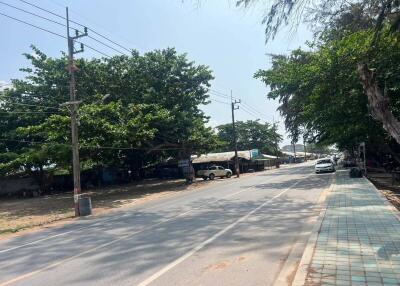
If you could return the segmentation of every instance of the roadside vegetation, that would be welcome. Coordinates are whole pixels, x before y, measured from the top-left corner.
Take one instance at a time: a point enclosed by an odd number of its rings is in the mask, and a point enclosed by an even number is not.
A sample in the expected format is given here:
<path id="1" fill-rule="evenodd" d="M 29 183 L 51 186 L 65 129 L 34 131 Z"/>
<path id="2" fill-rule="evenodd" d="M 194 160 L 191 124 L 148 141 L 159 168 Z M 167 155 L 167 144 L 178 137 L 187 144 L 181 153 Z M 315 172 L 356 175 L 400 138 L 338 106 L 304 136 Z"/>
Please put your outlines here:
<path id="1" fill-rule="evenodd" d="M 308 48 L 295 50 L 287 55 L 272 55 L 272 67 L 266 70 L 259 70 L 254 76 L 263 81 L 270 90 L 266 96 L 271 99 L 277 99 L 281 103 L 279 109 L 285 120 L 285 124 L 294 142 L 304 138 L 307 142 L 325 145 L 336 144 L 339 149 L 355 150 L 360 142 L 366 142 L 370 153 L 388 152 L 397 157 L 399 140 L 400 94 L 400 74 L 399 70 L 400 54 L 399 30 L 400 26 L 400 2 L 388 0 L 382 1 L 325 1 L 319 1 L 267 1 L 266 12 L 264 20 L 267 41 L 272 39 L 283 25 L 292 25 L 292 29 L 300 22 L 306 22 L 314 30 L 314 40 L 308 44 Z M 258 1 L 242 0 L 237 3 L 244 6 L 255 5 Z"/>
<path id="2" fill-rule="evenodd" d="M 183 157 L 195 152 L 201 153 L 212 149 L 217 143 L 217 137 L 211 128 L 205 125 L 208 119 L 198 106 L 207 103 L 207 91 L 213 77 L 210 69 L 203 65 L 196 65 L 188 60 L 186 55 L 180 55 L 173 48 L 147 53 L 143 55 L 133 52 L 131 56 L 115 56 L 111 58 L 93 59 L 78 59 L 75 63 L 77 70 L 77 94 L 80 101 L 79 121 L 81 164 L 83 169 L 106 167 L 128 167 L 133 170 L 172 156 Z M 68 60 L 64 54 L 61 58 L 51 58 L 47 56 L 36 47 L 32 47 L 33 53 L 24 55 L 32 63 L 30 67 L 22 69 L 26 74 L 25 78 L 12 81 L 12 89 L 6 90 L 1 97 L 0 113 L 0 171 L 4 176 L 22 171 L 40 173 L 44 168 L 55 167 L 69 172 L 71 165 L 70 129 L 69 110 L 61 105 L 68 100 L 68 75 L 65 69 Z"/>

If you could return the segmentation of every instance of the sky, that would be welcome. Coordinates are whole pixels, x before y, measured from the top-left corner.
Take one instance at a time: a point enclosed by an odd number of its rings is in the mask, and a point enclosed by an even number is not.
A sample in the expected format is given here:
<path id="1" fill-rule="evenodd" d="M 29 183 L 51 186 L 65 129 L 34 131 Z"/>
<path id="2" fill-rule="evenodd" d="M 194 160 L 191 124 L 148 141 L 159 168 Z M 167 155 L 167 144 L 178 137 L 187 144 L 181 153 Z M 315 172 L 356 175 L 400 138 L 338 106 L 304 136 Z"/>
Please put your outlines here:
<path id="1" fill-rule="evenodd" d="M 312 39 L 312 33 L 304 26 L 299 26 L 295 33 L 284 28 L 272 42 L 265 43 L 264 27 L 261 23 L 263 12 L 263 6 L 255 6 L 250 9 L 237 8 L 232 0 L 203 0 L 199 6 L 197 0 L 26 0 L 32 3 L 58 14 L 65 15 L 65 6 L 69 7 L 70 19 L 88 26 L 99 33 L 106 36 L 124 47 L 137 49 L 140 53 L 174 46 L 179 53 L 187 53 L 187 57 L 198 64 L 208 65 L 213 72 L 214 78 L 211 89 L 225 95 L 211 95 L 211 104 L 201 107 L 210 118 L 209 125 L 214 126 L 231 122 L 230 100 L 224 97 L 232 92 L 234 97 L 241 99 L 246 105 L 241 105 L 235 115 L 237 120 L 279 121 L 279 129 L 285 138 L 281 145 L 289 144 L 290 142 L 285 133 L 283 121 L 276 109 L 279 103 L 266 98 L 267 89 L 261 81 L 252 77 L 257 70 L 270 67 L 270 57 L 266 54 L 286 54 L 294 49 L 305 46 L 305 42 Z M 29 64 L 21 54 L 30 52 L 29 46 L 33 44 L 50 56 L 58 56 L 67 49 L 66 39 L 41 31 L 0 15 L 0 33 L 3 39 L 0 49 L 0 83 L 8 82 L 13 78 L 21 78 L 24 74 L 18 70 Z M 66 33 L 65 28 L 0 4 L 0 12 L 39 26 L 62 35 Z M 4 0 L 2 1 L 23 9 L 28 10 L 57 21 L 64 20 L 36 9 L 18 0 Z M 118 53 L 89 39 L 83 39 L 86 43 L 104 53 L 111 56 Z M 89 57 L 102 57 L 98 52 L 87 50 L 78 56 Z"/>

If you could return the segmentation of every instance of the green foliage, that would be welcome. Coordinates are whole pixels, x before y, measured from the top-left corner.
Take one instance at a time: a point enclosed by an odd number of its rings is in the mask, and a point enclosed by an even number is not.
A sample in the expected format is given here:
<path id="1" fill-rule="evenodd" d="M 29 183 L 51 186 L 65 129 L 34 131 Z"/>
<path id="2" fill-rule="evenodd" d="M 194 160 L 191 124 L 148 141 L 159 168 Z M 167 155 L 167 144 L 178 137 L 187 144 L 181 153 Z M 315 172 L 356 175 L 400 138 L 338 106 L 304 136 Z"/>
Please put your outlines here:
<path id="1" fill-rule="evenodd" d="M 375 36 L 378 36 L 384 24 L 388 24 L 392 33 L 400 30 L 400 1 L 396 0 L 358 0 L 354 1 L 340 0 L 325 0 L 315 1 L 293 0 L 270 0 L 266 1 L 254 0 L 236 0 L 236 5 L 246 7 L 259 5 L 264 11 L 262 22 L 265 26 L 265 31 L 266 41 L 273 40 L 276 35 L 283 26 L 290 26 L 295 30 L 300 23 L 307 23 L 314 31 L 317 35 L 322 33 L 325 38 L 327 37 L 331 39 L 340 37 L 356 31 L 374 28 Z"/>
<path id="2" fill-rule="evenodd" d="M 275 154 L 277 148 L 277 144 L 282 141 L 282 136 L 277 131 L 277 125 L 272 125 L 268 123 L 260 123 L 258 120 L 256 121 L 249 120 L 245 122 L 241 121 L 236 121 L 236 130 L 238 146 L 238 150 L 244 150 L 259 149 L 261 152 L 269 154 Z M 232 124 L 226 124 L 216 127 L 218 136 L 221 141 L 220 151 L 229 151 L 234 150 L 234 133 Z"/>
<path id="3" fill-rule="evenodd" d="M 311 142 L 316 142 L 320 144 L 337 144 L 339 148 L 349 148 L 363 141 L 383 142 L 387 136 L 381 126 L 371 117 L 368 107 L 367 98 L 364 94 L 356 69 L 357 62 L 368 58 L 371 67 L 376 69 L 381 86 L 386 86 L 391 105 L 395 114 L 399 115 L 399 92 L 400 88 L 399 79 L 400 43 L 396 40 L 395 36 L 387 32 L 383 32 L 372 53 L 370 45 L 374 35 L 373 30 L 361 30 L 335 40 L 330 40 L 311 47 L 313 51 L 295 50 L 288 56 L 274 56 L 272 69 L 258 71 L 255 76 L 260 79 L 272 89 L 267 96 L 272 99 L 279 99 L 281 104 L 279 110 L 284 117 L 286 126 L 293 138 L 298 138 L 301 133 Z"/>
<path id="4" fill-rule="evenodd" d="M 212 129 L 205 126 L 208 119 L 198 107 L 202 104 L 207 104 L 209 83 L 213 78 L 208 67 L 190 62 L 185 55 L 180 55 L 173 49 L 148 52 L 143 55 L 133 52 L 131 56 L 116 56 L 109 59 L 78 59 L 75 64 L 79 69 L 76 74 L 77 84 L 77 98 L 82 101 L 79 110 L 79 133 L 81 164 L 87 168 L 107 166 L 139 168 L 172 156 L 185 157 L 194 152 L 202 152 L 212 149 L 217 143 L 217 138 Z M 24 55 L 31 63 L 31 68 L 21 69 L 27 74 L 23 80 L 13 80 L 13 89 L 5 92 L 0 99 L 0 170 L 4 174 L 33 170 L 53 166 L 69 170 L 71 163 L 70 132 L 70 120 L 68 108 L 59 106 L 69 99 L 68 76 L 66 69 L 67 62 L 65 54 L 60 58 L 50 58 L 33 46 L 33 53 Z"/>

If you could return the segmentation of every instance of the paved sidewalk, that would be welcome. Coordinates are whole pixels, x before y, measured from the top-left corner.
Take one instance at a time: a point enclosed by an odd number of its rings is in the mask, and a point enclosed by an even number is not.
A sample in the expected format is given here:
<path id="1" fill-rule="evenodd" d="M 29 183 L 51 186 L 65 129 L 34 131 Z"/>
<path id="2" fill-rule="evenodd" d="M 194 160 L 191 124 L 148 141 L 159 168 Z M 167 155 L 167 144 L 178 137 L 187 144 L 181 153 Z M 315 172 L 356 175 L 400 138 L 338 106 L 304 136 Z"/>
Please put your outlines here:
<path id="1" fill-rule="evenodd" d="M 326 210 L 316 242 L 310 266 L 307 273 L 305 285 L 400 285 L 400 222 L 389 205 L 379 194 L 373 185 L 364 178 L 349 178 L 347 170 L 339 170 L 336 174 L 336 181 L 327 199 Z"/>

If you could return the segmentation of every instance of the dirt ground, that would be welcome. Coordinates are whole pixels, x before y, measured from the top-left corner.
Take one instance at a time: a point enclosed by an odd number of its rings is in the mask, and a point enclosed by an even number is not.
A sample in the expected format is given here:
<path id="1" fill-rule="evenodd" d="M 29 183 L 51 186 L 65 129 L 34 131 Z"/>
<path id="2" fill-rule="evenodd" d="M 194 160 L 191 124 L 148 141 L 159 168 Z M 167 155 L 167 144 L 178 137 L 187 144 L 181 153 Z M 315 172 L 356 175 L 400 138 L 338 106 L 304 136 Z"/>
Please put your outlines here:
<path id="1" fill-rule="evenodd" d="M 395 181 L 393 185 L 392 182 L 392 175 L 389 173 L 380 172 L 374 171 L 376 172 L 368 172 L 368 177 L 373 184 L 377 187 L 394 206 L 400 211 L 400 182 Z"/>
<path id="2" fill-rule="evenodd" d="M 8 236 L 10 234 L 29 229 L 36 228 L 63 221 L 73 220 L 74 215 L 73 202 L 73 195 L 71 191 L 66 193 L 51 195 L 36 198 L 18 199 L 2 199 L 0 202 L 0 237 Z M 93 215 L 98 215 L 122 207 L 134 205 L 182 191 L 189 191 L 199 189 L 206 185 L 214 182 L 199 180 L 196 183 L 189 186 L 185 184 L 184 180 L 180 179 L 176 180 L 148 180 L 138 183 L 134 183 L 117 187 L 103 188 L 82 192 L 91 196 L 92 204 L 92 209 Z M 215 182 L 223 181 L 228 179 L 216 179 Z"/>

